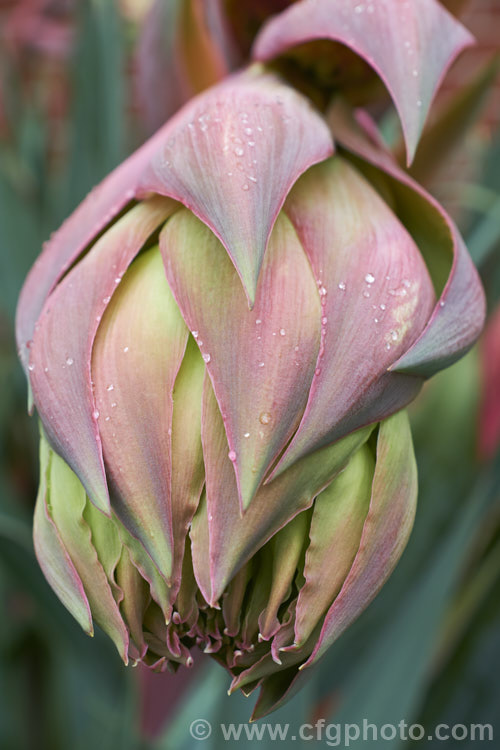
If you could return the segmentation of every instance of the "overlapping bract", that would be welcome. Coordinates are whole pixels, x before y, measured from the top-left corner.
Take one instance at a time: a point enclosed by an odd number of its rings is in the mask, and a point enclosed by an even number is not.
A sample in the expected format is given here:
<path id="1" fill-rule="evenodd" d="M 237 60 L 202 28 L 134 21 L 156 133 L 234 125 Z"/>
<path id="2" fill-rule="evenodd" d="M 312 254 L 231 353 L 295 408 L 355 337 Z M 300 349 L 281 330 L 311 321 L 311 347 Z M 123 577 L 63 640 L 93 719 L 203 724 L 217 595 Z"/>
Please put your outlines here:
<path id="1" fill-rule="evenodd" d="M 267 713 L 291 693 L 304 673 L 374 597 L 394 567 L 409 535 L 416 498 L 416 473 L 407 418 L 400 410 L 414 398 L 426 377 L 461 356 L 477 338 L 485 313 L 480 283 L 456 228 L 438 204 L 406 175 L 339 101 L 322 117 L 305 98 L 276 77 L 253 66 L 195 98 L 85 200 L 50 242 L 26 281 L 18 308 L 18 342 L 42 425 L 42 477 L 35 518 L 35 547 L 48 581 L 88 633 L 94 618 L 115 642 L 124 660 L 140 660 L 158 669 L 192 664 L 191 648 L 201 646 L 233 674 L 233 689 L 262 689 L 255 715 Z M 460 47 L 459 34 L 446 56 Z"/>

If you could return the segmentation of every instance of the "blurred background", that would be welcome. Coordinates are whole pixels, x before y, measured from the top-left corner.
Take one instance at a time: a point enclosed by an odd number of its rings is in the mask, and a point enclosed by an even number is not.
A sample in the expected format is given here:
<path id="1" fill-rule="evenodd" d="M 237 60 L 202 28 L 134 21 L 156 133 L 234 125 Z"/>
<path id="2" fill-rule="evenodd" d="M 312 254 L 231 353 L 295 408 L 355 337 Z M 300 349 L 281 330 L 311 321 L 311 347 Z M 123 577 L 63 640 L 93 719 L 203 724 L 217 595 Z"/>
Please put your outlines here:
<path id="1" fill-rule="evenodd" d="M 0 0 L 0 750 L 181 750 L 201 745 L 188 734 L 191 721 L 200 717 L 213 722 L 244 722 L 250 716 L 252 699 L 225 695 L 230 681 L 222 669 L 200 658 L 191 671 L 160 675 L 124 668 L 112 644 L 98 631 L 92 641 L 84 635 L 45 582 L 34 557 L 31 536 L 32 515 L 38 480 L 37 425 L 26 413 L 26 383 L 17 359 L 13 331 L 16 300 L 24 278 L 45 240 L 96 183 L 138 145 L 192 92 L 178 91 L 178 78 L 169 66 L 172 8 L 184 0 Z M 500 86 L 497 61 L 500 36 L 500 2 L 494 0 L 449 1 L 448 5 L 476 35 L 479 45 L 460 57 L 445 81 L 412 171 L 447 207 L 459 224 L 484 281 L 488 299 L 489 322 L 480 344 L 462 361 L 430 382 L 411 409 L 420 479 L 419 506 L 413 535 L 396 572 L 366 612 L 330 651 L 303 691 L 270 719 L 297 726 L 324 716 L 327 722 L 419 723 L 431 731 L 438 724 L 492 724 L 495 738 L 492 747 L 500 746 L 500 301 Z M 287 2 L 225 3 L 242 43 L 224 53 L 236 65 L 266 12 Z M 386 140 L 398 153 L 400 137 L 391 109 L 377 113 Z M 265 747 L 267 739 L 248 741 L 243 737 L 224 746 Z M 215 729 L 203 748 L 222 747 L 222 737 Z M 446 747 L 481 747 L 483 743 L 448 740 Z M 204 34 L 187 29 L 201 49 Z M 396 750 L 402 745 L 397 739 L 379 745 Z M 422 745 L 438 747 L 441 743 L 427 739 Z"/>

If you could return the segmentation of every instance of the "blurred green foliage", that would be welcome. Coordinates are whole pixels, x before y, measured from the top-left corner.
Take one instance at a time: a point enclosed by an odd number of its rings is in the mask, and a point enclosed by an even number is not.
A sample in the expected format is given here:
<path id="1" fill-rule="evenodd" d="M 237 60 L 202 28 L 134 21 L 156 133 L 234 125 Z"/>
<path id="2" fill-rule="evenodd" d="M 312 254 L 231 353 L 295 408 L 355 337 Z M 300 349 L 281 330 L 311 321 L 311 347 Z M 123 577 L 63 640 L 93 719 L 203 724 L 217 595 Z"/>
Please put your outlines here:
<path id="1" fill-rule="evenodd" d="M 201 745 L 214 750 L 222 745 L 219 723 L 247 721 L 253 699 L 225 695 L 229 680 L 219 667 L 208 663 L 196 675 L 159 739 L 141 739 L 139 682 L 134 671 L 123 667 L 111 643 L 98 632 L 92 641 L 84 635 L 50 590 L 36 563 L 31 542 L 31 518 L 37 483 L 36 423 L 26 415 L 26 386 L 14 351 L 13 324 L 16 300 L 22 281 L 43 242 L 88 190 L 130 151 L 137 140 L 129 110 L 128 35 L 111 2 L 84 1 L 79 6 L 78 32 L 71 61 L 65 159 L 52 164 L 46 116 L 36 96 L 21 98 L 16 73 L 2 54 L 2 91 L 12 127 L 0 143 L 0 597 L 0 750 L 142 750 L 178 750 L 201 746 L 188 732 L 192 720 L 203 717 L 214 725 L 212 736 Z M 439 723 L 491 723 L 500 742 L 500 683 L 496 677 L 500 663 L 500 457 L 484 465 L 475 458 L 479 369 L 477 351 L 473 353 L 429 384 L 413 410 L 414 435 L 420 475 L 419 507 L 413 536 L 397 570 L 371 606 L 329 652 L 303 691 L 271 718 L 270 722 L 290 722 L 292 729 L 323 716 L 327 722 L 421 723 L 430 731 Z M 500 138 L 487 153 L 481 184 L 464 186 L 463 201 L 468 210 L 468 236 L 471 252 L 486 280 L 490 308 L 500 299 Z M 248 741 L 242 736 L 237 747 L 266 747 L 266 741 Z M 397 741 L 369 742 L 369 747 L 400 748 Z M 449 741 L 447 747 L 474 745 Z"/>

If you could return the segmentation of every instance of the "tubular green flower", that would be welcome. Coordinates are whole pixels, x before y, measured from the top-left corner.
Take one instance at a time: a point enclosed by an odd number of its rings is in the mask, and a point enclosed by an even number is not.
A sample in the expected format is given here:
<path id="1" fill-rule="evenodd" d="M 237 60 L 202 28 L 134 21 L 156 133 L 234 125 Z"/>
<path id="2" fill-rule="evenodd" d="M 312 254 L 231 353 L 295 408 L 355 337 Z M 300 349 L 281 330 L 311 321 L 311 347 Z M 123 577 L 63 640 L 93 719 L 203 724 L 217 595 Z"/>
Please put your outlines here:
<path id="1" fill-rule="evenodd" d="M 226 667 L 233 677 L 231 690 L 262 688 L 254 715 L 261 716 L 286 699 L 313 665 L 374 597 L 395 566 L 411 531 L 417 492 L 416 469 L 405 406 L 416 396 L 425 378 L 460 357 L 478 337 L 484 319 L 484 298 L 479 280 L 455 226 L 437 203 L 406 175 L 339 101 L 322 117 L 305 98 L 275 77 L 255 67 L 232 77 L 193 100 L 87 198 L 53 238 L 25 282 L 18 309 L 18 341 L 41 424 L 41 480 L 35 515 L 35 549 L 48 582 L 88 634 L 96 621 L 114 641 L 122 658 L 161 669 L 191 666 L 196 645 Z"/>

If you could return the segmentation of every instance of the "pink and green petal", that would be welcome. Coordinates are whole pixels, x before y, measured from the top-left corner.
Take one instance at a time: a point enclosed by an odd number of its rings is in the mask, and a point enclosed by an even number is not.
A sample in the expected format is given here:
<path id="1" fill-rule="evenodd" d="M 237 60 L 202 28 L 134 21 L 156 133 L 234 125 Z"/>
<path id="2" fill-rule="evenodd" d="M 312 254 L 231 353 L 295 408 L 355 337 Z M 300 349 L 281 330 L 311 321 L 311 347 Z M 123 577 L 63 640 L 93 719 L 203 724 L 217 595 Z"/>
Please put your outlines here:
<path id="1" fill-rule="evenodd" d="M 170 121 L 167 139 L 144 176 L 143 187 L 179 200 L 206 224 L 222 242 L 236 267 L 250 302 L 254 302 L 259 274 L 270 233 L 288 192 L 300 174 L 332 153 L 333 147 L 331 136 L 323 120 L 311 107 L 306 99 L 271 75 L 263 75 L 251 70 L 229 78 L 223 83 L 198 96 Z"/>
<path id="2" fill-rule="evenodd" d="M 308 171 L 295 185 L 285 205 L 285 211 L 292 221 L 316 276 L 322 303 L 322 334 L 321 347 L 307 406 L 298 430 L 278 466 L 278 473 L 306 454 L 330 443 L 357 428 L 385 417 L 408 403 L 418 392 L 421 383 L 416 378 L 391 375 L 386 371 L 417 339 L 429 319 L 435 299 L 431 278 L 415 242 L 385 202 L 363 176 L 343 158 L 334 157 Z"/>
<path id="3" fill-rule="evenodd" d="M 78 475 L 96 507 L 109 514 L 110 507 L 94 398 L 91 382 L 90 360 L 93 343 L 100 320 L 127 267 L 149 237 L 177 205 L 163 198 L 155 198 L 137 206 L 115 224 L 94 246 L 85 258 L 72 269 L 48 299 L 38 321 L 31 349 L 29 372 L 35 404 L 50 443 Z"/>
<path id="4" fill-rule="evenodd" d="M 91 529 L 83 517 L 88 502 L 85 490 L 78 478 L 64 461 L 55 452 L 50 451 L 50 468 L 47 478 L 47 508 L 82 583 L 94 618 L 115 644 L 124 662 L 128 662 L 129 635 L 122 618 L 106 573 L 99 560 L 93 542 Z"/>
<path id="5" fill-rule="evenodd" d="M 251 312 L 238 276 L 222 245 L 211 231 L 190 212 L 181 210 L 167 223 L 160 236 L 160 244 L 170 285 L 184 317 L 196 340 L 206 364 L 224 420 L 229 445 L 228 449 L 236 474 L 241 505 L 244 510 L 248 508 L 262 480 L 295 431 L 306 403 L 320 344 L 320 301 L 310 266 L 289 220 L 281 214 L 273 230 L 263 266 L 254 307 Z"/>
<path id="6" fill-rule="evenodd" d="M 286 599 L 291 588 L 304 548 L 304 540 L 308 537 L 310 518 L 308 513 L 300 513 L 274 536 L 269 543 L 272 550 L 272 583 L 266 606 L 259 618 L 259 632 L 262 639 L 268 640 L 280 629 L 280 622 L 278 618 L 278 611 L 281 605 Z"/>
<path id="7" fill-rule="evenodd" d="M 358 551 L 363 527 L 369 508 L 374 467 L 374 461 L 371 452 L 367 446 L 363 446 L 351 459 L 346 468 L 315 500 L 310 530 L 310 543 L 307 549 L 304 569 L 305 583 L 299 592 L 296 614 L 295 629 L 295 644 L 302 646 L 306 641 L 339 592 Z"/>
<path id="8" fill-rule="evenodd" d="M 135 197 L 144 197 L 144 190 L 139 187 L 142 176 L 153 155 L 160 149 L 165 140 L 166 125 L 161 130 L 94 188 L 45 245 L 42 253 L 35 262 L 22 288 L 16 313 L 16 336 L 21 359 L 27 371 L 29 361 L 31 341 L 35 331 L 35 326 L 48 296 L 82 253 L 92 242 L 117 216 Z"/>
<path id="9" fill-rule="evenodd" d="M 406 225 L 416 237 L 431 273 L 436 266 L 438 272 L 440 297 L 423 331 L 413 344 L 390 369 L 394 371 L 428 377 L 458 360 L 476 341 L 484 324 L 486 306 L 484 292 L 478 274 L 455 224 L 437 201 L 401 169 L 397 165 L 388 152 L 377 148 L 344 106 L 339 102 L 330 109 L 329 120 L 335 136 L 344 148 L 388 175 Z M 429 226 L 429 232 L 425 233 L 425 226 Z M 424 215 L 427 222 L 421 221 Z M 443 283 L 443 264 L 445 268 Z"/>
<path id="10" fill-rule="evenodd" d="M 168 581 L 171 577 L 173 544 L 171 495 L 171 438 L 173 403 L 172 393 L 187 343 L 188 332 L 168 285 L 160 252 L 157 246 L 143 252 L 130 267 L 108 305 L 96 335 L 92 357 L 92 376 L 104 459 L 113 508 L 130 533 L 140 540 L 161 573 Z"/>
<path id="11" fill-rule="evenodd" d="M 228 455 L 228 447 L 222 418 L 210 383 L 206 380 L 202 417 L 202 435 L 206 472 L 206 496 L 193 520 L 191 534 L 195 575 L 201 591 L 208 602 L 216 603 L 232 578 L 251 557 L 278 531 L 301 511 L 308 508 L 318 493 L 344 468 L 350 457 L 368 438 L 373 428 L 368 427 L 350 435 L 334 445 L 318 451 L 297 463 L 274 481 L 261 487 L 245 514 L 241 517 L 233 467 Z"/>
<path id="12" fill-rule="evenodd" d="M 398 0 L 302 0 L 270 20 L 261 31 L 255 42 L 253 56 L 255 60 L 268 61 L 293 47 L 315 39 L 329 39 L 346 45 L 359 55 L 376 71 L 387 87 L 400 117 L 405 137 L 408 159 L 411 162 L 433 98 L 449 66 L 462 50 L 473 43 L 472 35 L 436 0 L 421 0 L 417 3 Z"/>
<path id="13" fill-rule="evenodd" d="M 327 649 L 359 615 L 374 598 L 392 572 L 408 540 L 412 527 L 416 508 L 417 490 L 417 471 L 407 413 L 402 410 L 380 424 L 377 445 L 376 464 L 372 487 L 370 505 L 363 529 L 359 549 L 341 590 L 326 615 L 319 639 L 313 652 L 303 667 L 309 667 L 321 657 Z"/>
<path id="14" fill-rule="evenodd" d="M 35 509 L 33 538 L 36 555 L 41 568 L 48 582 L 63 604 L 68 610 L 87 634 L 93 635 L 92 617 L 88 600 L 81 580 L 61 537 L 58 529 L 51 516 L 48 500 L 48 483 L 50 479 L 50 464 L 52 453 L 45 438 L 41 434 L 40 447 L 40 482 Z"/>

